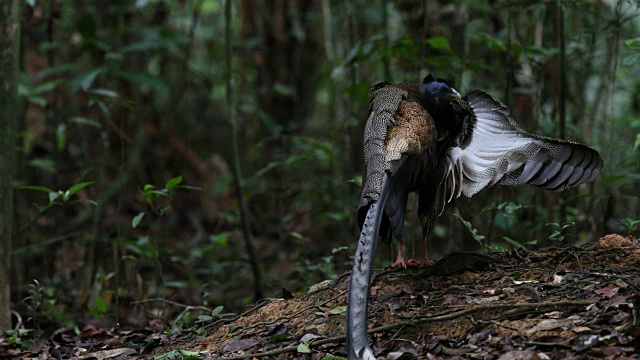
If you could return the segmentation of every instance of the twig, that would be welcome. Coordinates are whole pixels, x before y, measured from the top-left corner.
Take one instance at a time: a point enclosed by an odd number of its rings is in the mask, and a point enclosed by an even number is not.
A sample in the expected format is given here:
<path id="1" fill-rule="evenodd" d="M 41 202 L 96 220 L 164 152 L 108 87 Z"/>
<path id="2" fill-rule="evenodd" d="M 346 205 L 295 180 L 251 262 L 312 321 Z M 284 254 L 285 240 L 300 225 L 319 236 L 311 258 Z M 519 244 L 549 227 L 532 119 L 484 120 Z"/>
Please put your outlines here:
<path id="1" fill-rule="evenodd" d="M 518 328 L 503 324 L 495 320 L 489 320 L 485 321 L 478 321 L 479 324 L 486 324 L 488 323 L 511 330 L 517 332 L 520 337 L 525 338 L 525 336 L 523 332 Z"/>
<path id="2" fill-rule="evenodd" d="M 23 321 L 21 316 L 20 313 L 14 310 L 11 310 L 11 312 L 16 318 L 16 326 L 14 327 L 14 331 L 18 331 L 21 328 L 23 328 Z"/>
<path id="3" fill-rule="evenodd" d="M 569 349 L 572 349 L 572 346 L 566 344 L 556 343 L 544 342 L 532 341 L 528 341 L 524 344 L 529 345 L 539 346 L 556 347 L 561 347 Z"/>

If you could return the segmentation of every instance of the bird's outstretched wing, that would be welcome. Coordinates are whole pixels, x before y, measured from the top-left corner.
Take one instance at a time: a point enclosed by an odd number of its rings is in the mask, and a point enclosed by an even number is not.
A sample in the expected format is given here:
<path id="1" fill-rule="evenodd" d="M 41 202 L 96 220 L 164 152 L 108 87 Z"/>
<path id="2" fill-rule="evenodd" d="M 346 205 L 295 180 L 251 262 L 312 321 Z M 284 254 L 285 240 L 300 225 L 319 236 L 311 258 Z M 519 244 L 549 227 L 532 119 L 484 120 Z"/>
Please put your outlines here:
<path id="1" fill-rule="evenodd" d="M 457 146 L 452 148 L 448 154 L 447 174 L 441 185 L 441 199 L 447 202 L 462 195 L 471 197 L 483 189 L 498 183 L 506 185 L 520 185 L 526 183 L 554 191 L 561 191 L 597 178 L 602 171 L 603 161 L 598 152 L 590 147 L 579 143 L 533 135 L 522 130 L 509 115 L 508 108 L 492 96 L 480 90 L 474 90 L 466 94 L 461 103 L 473 116 L 473 127 L 468 136 Z"/>

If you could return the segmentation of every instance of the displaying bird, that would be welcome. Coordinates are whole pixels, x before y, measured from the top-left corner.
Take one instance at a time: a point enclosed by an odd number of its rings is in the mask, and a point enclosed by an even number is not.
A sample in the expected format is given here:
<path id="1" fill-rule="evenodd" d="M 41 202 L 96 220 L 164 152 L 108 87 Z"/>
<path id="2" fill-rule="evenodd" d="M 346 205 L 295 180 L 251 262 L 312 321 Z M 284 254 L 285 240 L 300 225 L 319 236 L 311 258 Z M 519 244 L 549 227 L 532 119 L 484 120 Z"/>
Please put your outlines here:
<path id="1" fill-rule="evenodd" d="M 374 85 L 371 91 L 370 109 L 364 133 L 365 169 L 363 179 L 363 190 L 357 214 L 361 230 L 351 275 L 347 311 L 347 346 L 349 359 L 375 359 L 367 338 L 367 318 L 370 280 L 378 238 L 389 239 L 392 233 L 398 240 L 398 257 L 392 266 L 416 265 L 407 263 L 402 255 L 402 234 L 409 192 L 418 192 L 418 213 L 425 242 L 423 264 L 428 264 L 426 241 L 446 203 L 462 195 L 469 197 L 494 184 L 514 185 L 529 184 L 554 191 L 561 191 L 599 177 L 604 163 L 597 151 L 583 144 L 529 134 L 521 129 L 510 117 L 508 107 L 482 90 L 471 90 L 463 97 L 445 81 L 428 75 L 421 83 L 405 83 L 394 85 L 385 82 Z"/>

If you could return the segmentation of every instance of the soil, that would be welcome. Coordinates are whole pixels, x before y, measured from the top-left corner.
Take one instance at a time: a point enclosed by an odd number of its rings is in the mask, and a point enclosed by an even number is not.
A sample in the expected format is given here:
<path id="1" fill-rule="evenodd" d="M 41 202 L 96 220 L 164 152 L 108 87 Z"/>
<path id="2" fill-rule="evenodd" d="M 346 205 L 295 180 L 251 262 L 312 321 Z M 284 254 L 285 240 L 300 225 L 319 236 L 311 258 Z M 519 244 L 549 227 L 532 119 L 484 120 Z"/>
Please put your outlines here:
<path id="1" fill-rule="evenodd" d="M 640 303 L 640 244 L 637 239 L 613 234 L 603 237 L 596 243 L 581 247 L 551 248 L 540 251 L 513 250 L 489 255 L 470 253 L 453 253 L 441 259 L 432 266 L 420 269 L 399 269 L 379 271 L 374 275 L 369 313 L 370 340 L 375 354 L 384 359 L 578 359 L 623 359 L 640 358 L 640 325 L 636 310 Z M 240 315 L 224 314 L 197 328 L 171 334 L 133 332 L 112 334 L 111 343 L 103 342 L 101 347 L 89 348 L 78 358 L 152 358 L 160 359 L 183 358 L 215 358 L 238 359 L 268 358 L 333 359 L 346 357 L 344 334 L 347 288 L 349 277 L 347 272 L 336 281 L 320 283 L 309 292 L 295 296 L 283 289 L 283 298 L 263 300 Z M 43 345 L 38 356 L 56 356 Z M 37 353 L 12 353 L 19 358 Z M 0 341 L 0 353 L 5 349 Z"/>

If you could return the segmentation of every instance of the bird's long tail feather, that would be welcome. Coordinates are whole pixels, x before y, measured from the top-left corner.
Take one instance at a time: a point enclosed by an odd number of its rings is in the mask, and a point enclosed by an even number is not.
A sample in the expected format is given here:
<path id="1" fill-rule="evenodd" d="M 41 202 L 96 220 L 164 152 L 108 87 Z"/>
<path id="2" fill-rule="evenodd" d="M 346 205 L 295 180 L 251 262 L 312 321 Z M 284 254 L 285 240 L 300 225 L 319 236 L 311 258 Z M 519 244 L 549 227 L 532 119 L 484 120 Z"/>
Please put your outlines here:
<path id="1" fill-rule="evenodd" d="M 378 199 L 370 204 L 362 229 L 355 255 L 353 268 L 351 274 L 348 298 L 346 332 L 348 356 L 349 360 L 374 360 L 375 356 L 369 344 L 367 333 L 367 324 L 370 283 L 372 275 L 373 263 L 376 252 L 379 230 L 387 196 L 390 180 L 389 172 L 385 172 L 382 181 L 382 190 Z"/>

